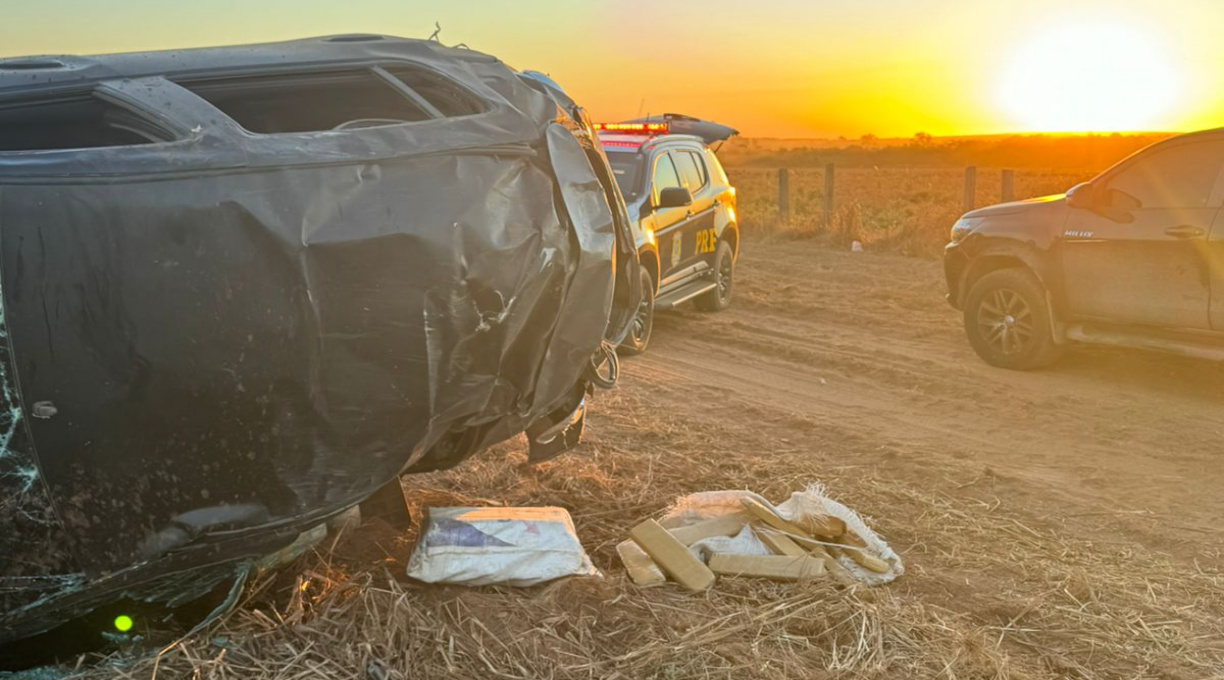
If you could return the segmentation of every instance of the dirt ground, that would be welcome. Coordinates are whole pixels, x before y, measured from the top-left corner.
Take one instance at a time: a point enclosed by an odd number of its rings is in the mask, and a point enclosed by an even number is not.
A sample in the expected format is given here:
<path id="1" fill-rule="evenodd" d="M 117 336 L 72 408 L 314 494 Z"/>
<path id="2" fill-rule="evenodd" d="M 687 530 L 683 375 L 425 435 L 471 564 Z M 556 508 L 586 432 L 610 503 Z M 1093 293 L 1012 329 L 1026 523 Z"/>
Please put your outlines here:
<path id="1" fill-rule="evenodd" d="M 1080 658 L 1055 638 L 1092 633 L 1023 626 L 1022 619 L 1056 606 L 1067 585 L 1024 573 L 1023 561 L 1045 560 L 1074 579 L 1135 580 L 1132 586 L 1161 577 L 1125 560 L 1128 553 L 1166 560 L 1165 568 L 1219 582 L 1224 532 L 1224 366 L 1148 353 L 1078 348 L 1052 369 L 1031 373 L 1001 371 L 979 361 L 965 341 L 958 313 L 945 304 L 938 262 L 828 251 L 797 242 L 748 245 L 734 308 L 714 317 L 688 312 L 661 317 L 649 355 L 627 363 L 624 392 L 692 423 L 711 423 L 720 440 L 738 440 L 746 453 L 785 457 L 796 471 L 830 483 L 831 492 L 869 516 L 908 561 L 910 572 L 892 590 L 969 616 L 970 625 L 1015 630 L 1015 657 L 1037 656 L 1038 666 L 1062 675 L 1073 670 L 1100 677 L 1177 674 L 1173 666 L 1133 664 L 1119 658 Z M 954 526 L 918 528 L 908 509 L 854 496 L 855 478 L 952 505 L 965 513 L 991 517 L 1000 527 L 982 549 L 1011 556 L 1012 566 L 960 552 Z M 1224 677 L 1224 627 L 1199 631 L 1212 659 L 1186 677 Z M 1192 599 L 1180 604 L 1153 594 L 1148 601 L 1154 612 L 1166 611 L 1168 628 L 1182 624 L 1179 607 L 1207 605 Z M 1117 562 L 1102 565 L 1079 551 L 1117 555 Z M 746 488 L 775 486 L 750 474 L 742 480 Z M 1049 538 L 1068 552 L 1053 554 L 1040 541 Z"/>
<path id="2" fill-rule="evenodd" d="M 1215 554 L 1224 542 L 1224 366 L 1148 353 L 1081 349 L 1051 369 L 1029 373 L 1002 371 L 977 360 L 964 337 L 959 314 L 945 303 L 941 267 L 934 261 L 832 252 L 797 243 L 749 244 L 733 309 L 708 317 L 694 312 L 661 317 L 650 355 L 627 363 L 625 389 L 699 419 L 715 418 L 724 427 L 761 433 L 763 446 L 771 445 L 769 434 L 761 431 L 753 413 L 790 414 L 803 421 L 816 439 L 790 438 L 796 450 L 805 440 L 839 456 L 840 464 L 866 466 L 879 475 L 948 492 L 986 486 L 1017 519 L 1053 520 L 1079 538 L 1103 535 L 1186 556 Z"/>
<path id="3" fill-rule="evenodd" d="M 282 591 L 270 585 L 209 639 L 192 639 L 161 659 L 162 671 L 207 677 L 454 678 L 902 678 L 1224 677 L 1224 463 L 1224 366 L 1117 350 L 1075 350 L 1054 368 L 1027 374 L 992 369 L 974 357 L 944 296 L 937 261 L 828 251 L 808 241 L 746 242 L 732 309 L 712 316 L 687 309 L 659 316 L 648 355 L 624 361 L 621 386 L 593 399 L 586 441 L 576 453 L 540 466 L 525 466 L 521 440 L 500 446 L 453 471 L 410 477 L 404 482 L 414 504 L 543 504 L 567 506 L 603 578 L 572 580 L 532 589 L 423 587 L 402 577 L 413 534 L 368 525 Z M 751 488 L 778 502 L 811 481 L 825 483 L 831 496 L 860 511 L 905 559 L 907 574 L 890 586 L 841 590 L 832 583 L 780 584 L 725 578 L 709 593 L 688 594 L 673 586 L 640 591 L 627 580 L 613 549 L 631 527 L 688 491 Z M 127 677 L 148 677 L 148 664 L 118 670 Z"/>

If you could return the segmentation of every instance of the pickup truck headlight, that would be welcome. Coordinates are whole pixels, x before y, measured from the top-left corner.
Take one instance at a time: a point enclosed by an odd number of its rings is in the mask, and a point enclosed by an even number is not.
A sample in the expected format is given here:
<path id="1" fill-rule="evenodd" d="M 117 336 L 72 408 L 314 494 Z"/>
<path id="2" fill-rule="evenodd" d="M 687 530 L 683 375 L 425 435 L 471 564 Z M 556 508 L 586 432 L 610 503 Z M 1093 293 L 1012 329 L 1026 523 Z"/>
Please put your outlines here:
<path id="1" fill-rule="evenodd" d="M 975 229 L 981 222 L 981 218 L 961 218 L 955 222 L 951 230 L 951 241 L 955 243 L 960 241 Z"/>

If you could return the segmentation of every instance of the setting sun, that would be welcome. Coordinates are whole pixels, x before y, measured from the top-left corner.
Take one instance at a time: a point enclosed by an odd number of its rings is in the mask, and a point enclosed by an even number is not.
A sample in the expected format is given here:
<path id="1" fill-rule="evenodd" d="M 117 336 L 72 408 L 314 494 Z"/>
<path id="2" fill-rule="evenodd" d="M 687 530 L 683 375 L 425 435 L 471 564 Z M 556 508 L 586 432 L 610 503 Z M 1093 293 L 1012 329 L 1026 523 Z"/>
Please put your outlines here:
<path id="1" fill-rule="evenodd" d="M 1224 44 L 1216 38 L 1224 9 L 1219 0 L 1028 0 L 1022 3 L 967 3 L 950 0 L 872 0 L 868 2 L 803 2 L 799 0 L 765 0 L 748 11 L 732 0 L 680 0 L 662 5 L 644 0 L 592 1 L 528 0 L 520 13 L 491 11 L 483 4 L 441 0 L 356 0 L 350 3 L 303 3 L 286 0 L 246 3 L 243 22 L 216 8 L 234 0 L 201 0 L 165 14 L 155 0 L 101 4 L 87 0 L 54 0 L 56 21 L 48 23 L 45 3 L 8 2 L 0 28 L 0 56 L 102 53 L 283 40 L 334 33 L 372 32 L 425 38 L 438 29 L 440 41 L 492 53 L 516 68 L 545 70 L 601 120 L 618 121 L 671 110 L 731 124 L 746 137 L 809 138 L 910 137 L 919 132 L 942 136 L 1053 132 L 1180 131 L 1224 125 L 1224 94 L 1210 87 L 1224 70 Z M 699 17 L 702 30 L 676 30 Z"/>
<path id="2" fill-rule="evenodd" d="M 477 678 L 755 680 L 1224 678 L 1224 87 L 1224 0 L 89 0 L 0 1 L 0 680 L 175 678 L 434 680 Z"/>
<path id="3" fill-rule="evenodd" d="M 1053 26 L 1029 38 L 1011 57 L 998 83 L 1000 104 L 1016 125 L 1037 132 L 1142 130 L 1157 126 L 1178 108 L 1182 94 L 1179 69 L 1166 48 L 1154 35 L 1137 26 L 1085 22 Z"/>

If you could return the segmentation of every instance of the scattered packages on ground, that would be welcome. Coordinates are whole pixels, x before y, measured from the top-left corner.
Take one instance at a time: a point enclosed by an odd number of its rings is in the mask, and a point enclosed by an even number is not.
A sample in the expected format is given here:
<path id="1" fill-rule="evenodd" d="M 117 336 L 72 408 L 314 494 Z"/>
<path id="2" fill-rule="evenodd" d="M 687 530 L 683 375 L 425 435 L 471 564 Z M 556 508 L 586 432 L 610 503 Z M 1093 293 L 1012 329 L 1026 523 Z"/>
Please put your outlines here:
<path id="1" fill-rule="evenodd" d="M 641 587 L 659 585 L 670 579 L 692 590 L 703 590 L 713 585 L 718 577 L 739 576 L 786 580 L 832 578 L 846 585 L 858 582 L 874 585 L 890 582 L 905 571 L 900 557 L 852 510 L 826 497 L 822 488 L 814 484 L 775 507 L 760 495 L 746 491 L 704 492 L 681 497 L 661 519 L 647 519 L 630 530 L 630 537 L 616 548 L 632 580 Z"/>
<path id="2" fill-rule="evenodd" d="M 559 507 L 450 507 L 430 509 L 421 535 L 409 561 L 407 575 L 420 581 L 478 586 L 498 584 L 517 586 L 530 586 L 566 576 L 600 575 L 578 540 L 569 512 Z"/>

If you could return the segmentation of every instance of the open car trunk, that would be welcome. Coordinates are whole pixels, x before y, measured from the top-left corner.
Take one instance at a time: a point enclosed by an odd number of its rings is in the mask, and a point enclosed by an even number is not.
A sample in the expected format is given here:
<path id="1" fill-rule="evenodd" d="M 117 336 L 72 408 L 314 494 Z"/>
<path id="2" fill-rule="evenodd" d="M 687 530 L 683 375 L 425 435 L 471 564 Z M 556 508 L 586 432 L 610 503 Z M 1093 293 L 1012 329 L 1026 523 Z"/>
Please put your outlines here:
<path id="1" fill-rule="evenodd" d="M 696 136 L 702 139 L 705 144 L 710 145 L 727 140 L 731 137 L 738 134 L 738 130 L 719 123 L 704 120 L 681 114 L 667 113 L 659 115 L 636 119 L 626 122 L 637 123 L 666 123 L 670 132 L 676 134 L 687 134 Z"/>

